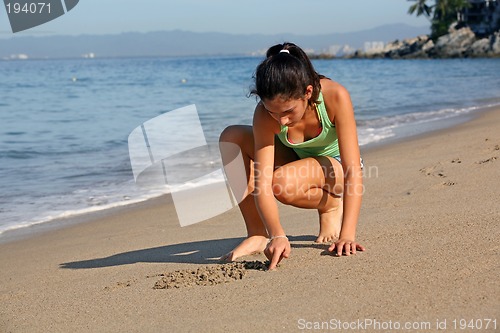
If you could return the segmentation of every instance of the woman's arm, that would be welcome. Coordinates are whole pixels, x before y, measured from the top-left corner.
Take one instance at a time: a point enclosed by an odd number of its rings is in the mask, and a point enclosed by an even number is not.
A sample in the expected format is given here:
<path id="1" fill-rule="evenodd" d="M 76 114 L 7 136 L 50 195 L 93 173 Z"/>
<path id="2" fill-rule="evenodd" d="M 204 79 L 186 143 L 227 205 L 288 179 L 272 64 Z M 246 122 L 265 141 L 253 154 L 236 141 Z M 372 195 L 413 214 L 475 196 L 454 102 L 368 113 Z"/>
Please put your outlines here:
<path id="1" fill-rule="evenodd" d="M 266 255 L 271 262 L 269 269 L 274 269 L 279 262 L 284 258 L 288 257 L 291 249 L 288 241 L 285 237 L 272 238 L 278 236 L 286 236 L 280 222 L 278 208 L 272 188 L 273 175 L 274 171 L 274 145 L 275 135 L 279 129 L 279 125 L 267 112 L 260 104 L 255 111 L 253 126 L 255 146 L 254 173 L 255 185 L 254 194 L 258 211 L 270 237 L 271 241 L 265 251 Z"/>
<path id="2" fill-rule="evenodd" d="M 342 165 L 344 172 L 344 198 L 343 203 L 344 207 L 342 225 L 339 240 L 328 249 L 332 251 L 336 248 L 336 254 L 341 255 L 343 251 L 348 255 L 351 253 L 356 253 L 357 249 L 363 250 L 365 248 L 355 242 L 356 230 L 364 189 L 362 181 L 362 172 L 360 162 L 360 155 L 355 121 L 353 108 L 349 93 L 344 87 L 337 83 L 330 81 L 331 83 L 326 84 L 327 88 L 324 94 L 325 102 L 330 108 L 333 115 L 338 137 Z"/>

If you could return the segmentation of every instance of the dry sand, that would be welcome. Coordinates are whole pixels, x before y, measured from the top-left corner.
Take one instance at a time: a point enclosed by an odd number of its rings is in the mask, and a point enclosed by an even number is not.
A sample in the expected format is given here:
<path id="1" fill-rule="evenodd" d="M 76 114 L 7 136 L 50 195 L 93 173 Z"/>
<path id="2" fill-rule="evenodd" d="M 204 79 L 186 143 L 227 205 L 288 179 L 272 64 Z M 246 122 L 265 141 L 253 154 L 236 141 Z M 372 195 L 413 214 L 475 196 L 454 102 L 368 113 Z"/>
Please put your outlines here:
<path id="1" fill-rule="evenodd" d="M 352 331 L 395 331 L 399 324 L 403 332 L 407 322 L 420 332 L 448 331 L 460 328 L 461 320 L 483 325 L 481 331 L 495 331 L 492 320 L 500 327 L 499 244 L 500 110 L 489 110 L 473 120 L 453 128 L 363 152 L 366 168 L 366 190 L 358 231 L 358 241 L 367 247 L 367 251 L 351 257 L 333 257 L 326 252 L 327 245 L 313 244 L 318 228 L 316 212 L 280 206 L 283 223 L 293 246 L 291 256 L 272 272 L 262 270 L 263 255 L 248 256 L 240 263 L 219 266 L 214 258 L 228 251 L 243 238 L 245 230 L 239 211 L 235 209 L 208 221 L 187 227 L 180 228 L 172 202 L 166 197 L 116 211 L 111 215 L 0 245 L 0 332 L 270 332 L 311 331 L 313 327 L 334 330 L 337 325 L 351 325 Z"/>

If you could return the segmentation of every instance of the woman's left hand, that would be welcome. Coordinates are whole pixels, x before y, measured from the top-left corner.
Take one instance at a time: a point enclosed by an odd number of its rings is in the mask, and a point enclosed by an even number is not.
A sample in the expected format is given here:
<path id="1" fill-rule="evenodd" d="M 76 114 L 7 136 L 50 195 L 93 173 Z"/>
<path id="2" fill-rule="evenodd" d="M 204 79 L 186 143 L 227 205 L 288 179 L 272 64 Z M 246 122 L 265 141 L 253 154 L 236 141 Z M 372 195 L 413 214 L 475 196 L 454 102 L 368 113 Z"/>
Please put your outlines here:
<path id="1" fill-rule="evenodd" d="M 365 247 L 358 243 L 353 240 L 349 239 L 341 238 L 331 245 L 328 249 L 328 251 L 333 253 L 334 255 L 339 256 L 345 255 L 348 256 L 352 254 L 355 255 L 357 250 L 358 251 L 365 251 L 366 249 Z"/>

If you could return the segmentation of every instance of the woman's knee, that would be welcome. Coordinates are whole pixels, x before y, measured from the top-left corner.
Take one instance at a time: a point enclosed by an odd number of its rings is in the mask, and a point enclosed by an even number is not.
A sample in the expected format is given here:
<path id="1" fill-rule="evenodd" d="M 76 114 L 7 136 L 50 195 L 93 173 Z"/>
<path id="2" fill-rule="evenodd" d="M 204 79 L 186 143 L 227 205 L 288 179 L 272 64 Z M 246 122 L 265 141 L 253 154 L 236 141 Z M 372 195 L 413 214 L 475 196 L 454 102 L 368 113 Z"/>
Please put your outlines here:
<path id="1" fill-rule="evenodd" d="M 219 142 L 227 142 L 234 143 L 238 144 L 245 140 L 245 136 L 248 136 L 248 130 L 245 126 L 237 125 L 233 125 L 226 127 L 221 133 L 219 138 Z"/>
<path id="2" fill-rule="evenodd" d="M 297 187 L 293 180 L 296 177 L 289 177 L 286 172 L 281 172 L 284 171 L 280 168 L 275 171 L 273 177 L 273 181 L 272 185 L 273 193 L 276 199 L 284 204 L 291 204 L 297 196 Z"/>
<path id="3" fill-rule="evenodd" d="M 224 164 L 225 165 L 236 158 L 237 158 L 241 153 L 246 162 L 246 158 L 252 160 L 254 155 L 253 132 L 251 126 L 233 125 L 224 129 L 221 134 L 219 140 L 219 148 Z"/>

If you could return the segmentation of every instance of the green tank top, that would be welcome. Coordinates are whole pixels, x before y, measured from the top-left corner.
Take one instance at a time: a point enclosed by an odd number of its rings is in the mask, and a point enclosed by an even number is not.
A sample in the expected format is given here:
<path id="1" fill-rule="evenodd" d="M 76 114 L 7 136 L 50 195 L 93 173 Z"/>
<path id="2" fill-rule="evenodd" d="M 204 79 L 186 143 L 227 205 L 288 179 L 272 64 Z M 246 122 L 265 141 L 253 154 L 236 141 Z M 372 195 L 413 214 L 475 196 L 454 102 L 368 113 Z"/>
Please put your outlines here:
<path id="1" fill-rule="evenodd" d="M 288 140 L 288 127 L 283 125 L 281 126 L 281 130 L 278 136 L 280 140 L 284 145 L 293 149 L 301 159 L 308 157 L 323 156 L 328 156 L 335 157 L 340 155 L 338 143 L 338 138 L 334 124 L 330 120 L 327 113 L 322 93 L 320 93 L 318 100 L 322 103 L 316 104 L 316 109 L 321 123 L 322 129 L 319 135 L 311 139 L 301 143 L 293 143 Z"/>

